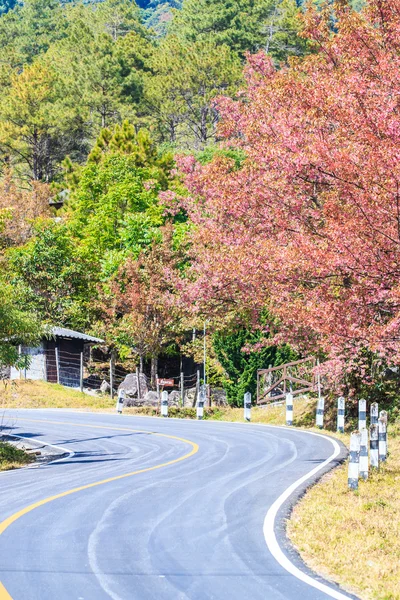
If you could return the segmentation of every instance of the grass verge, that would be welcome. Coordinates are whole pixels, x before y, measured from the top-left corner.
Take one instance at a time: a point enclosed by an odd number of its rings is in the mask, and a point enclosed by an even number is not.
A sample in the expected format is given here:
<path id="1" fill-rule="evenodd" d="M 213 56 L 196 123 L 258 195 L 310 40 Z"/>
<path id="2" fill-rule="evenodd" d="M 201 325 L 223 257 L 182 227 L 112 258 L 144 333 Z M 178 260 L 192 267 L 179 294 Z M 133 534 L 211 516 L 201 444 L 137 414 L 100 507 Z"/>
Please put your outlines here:
<path id="1" fill-rule="evenodd" d="M 303 559 L 312 569 L 336 582 L 366 600 L 400 600 L 400 426 L 391 426 L 389 433 L 389 460 L 372 474 L 367 482 L 360 482 L 358 492 L 352 492 L 347 489 L 347 464 L 324 476 L 320 483 L 310 489 L 295 508 L 287 525 L 288 535 Z"/>
<path id="2" fill-rule="evenodd" d="M 0 442 L 0 471 L 15 469 L 30 463 L 34 461 L 35 457 L 26 453 L 22 450 L 15 447 L 13 445 L 6 442 Z"/>

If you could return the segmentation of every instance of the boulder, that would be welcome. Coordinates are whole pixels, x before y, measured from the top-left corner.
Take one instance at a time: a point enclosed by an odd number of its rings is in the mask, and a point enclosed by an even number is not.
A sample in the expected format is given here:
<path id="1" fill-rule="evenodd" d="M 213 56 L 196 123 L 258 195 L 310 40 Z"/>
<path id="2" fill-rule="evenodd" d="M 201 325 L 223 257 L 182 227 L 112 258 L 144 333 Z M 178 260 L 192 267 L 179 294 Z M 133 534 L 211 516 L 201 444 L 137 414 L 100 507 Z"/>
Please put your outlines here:
<path id="1" fill-rule="evenodd" d="M 187 407 L 194 407 L 196 402 L 196 387 L 195 387 L 185 390 L 184 401 L 184 406 Z"/>
<path id="2" fill-rule="evenodd" d="M 100 387 L 100 391 L 105 394 L 108 393 L 110 393 L 111 389 L 109 383 L 105 380 L 104 379 Z"/>
<path id="3" fill-rule="evenodd" d="M 138 397 L 137 382 L 137 378 L 136 373 L 128 374 L 118 388 L 118 392 L 119 391 L 124 389 L 127 400 L 135 397 L 137 401 Z M 146 377 L 143 373 L 139 373 L 139 378 L 140 390 L 141 402 L 149 390 L 148 389 Z M 129 404 L 126 405 L 142 405 L 141 403 Z"/>
<path id="4" fill-rule="evenodd" d="M 169 406 L 180 406 L 181 404 L 181 396 L 179 391 L 174 390 L 170 392 L 168 398 L 168 402 Z"/>
<path id="5" fill-rule="evenodd" d="M 227 406 L 228 402 L 227 403 L 227 398 L 226 391 L 222 388 L 211 388 L 211 397 L 212 405 L 217 406 Z"/>
<path id="6" fill-rule="evenodd" d="M 143 401 L 143 405 L 146 406 L 151 406 L 155 407 L 159 406 L 159 397 L 156 391 L 150 391 L 144 396 Z"/>

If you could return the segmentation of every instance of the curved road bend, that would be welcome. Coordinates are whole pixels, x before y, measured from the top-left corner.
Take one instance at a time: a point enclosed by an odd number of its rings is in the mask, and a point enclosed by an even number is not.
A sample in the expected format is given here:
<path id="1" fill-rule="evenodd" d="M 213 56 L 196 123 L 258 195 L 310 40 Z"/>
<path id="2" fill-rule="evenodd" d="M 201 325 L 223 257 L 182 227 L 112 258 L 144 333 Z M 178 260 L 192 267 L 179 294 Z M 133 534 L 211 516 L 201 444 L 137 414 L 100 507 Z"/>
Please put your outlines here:
<path id="1" fill-rule="evenodd" d="M 267 510 L 286 488 L 332 454 L 332 444 L 323 438 L 292 430 L 223 423 L 169 420 L 51 410 L 7 410 L 2 422 L 15 434 L 28 436 L 67 448 L 74 455 L 48 465 L 0 474 L 0 582 L 0 600 L 142 600 L 326 600 L 329 596 L 294 577 L 282 568 L 268 551 L 263 534 L 263 522 Z M 77 492 L 59 497 L 22 514 L 18 512 L 44 499 L 111 478 L 107 483 L 84 488 Z M 142 471 L 128 477 L 113 479 L 117 476 Z"/>

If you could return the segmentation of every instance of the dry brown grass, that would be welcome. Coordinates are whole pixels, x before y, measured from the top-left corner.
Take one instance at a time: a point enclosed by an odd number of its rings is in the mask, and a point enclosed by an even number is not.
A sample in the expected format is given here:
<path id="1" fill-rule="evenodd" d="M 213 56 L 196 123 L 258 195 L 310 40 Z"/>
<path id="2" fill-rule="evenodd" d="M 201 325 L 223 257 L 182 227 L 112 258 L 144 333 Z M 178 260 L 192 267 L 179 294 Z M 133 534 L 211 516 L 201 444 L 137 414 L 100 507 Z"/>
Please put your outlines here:
<path id="1" fill-rule="evenodd" d="M 382 466 L 378 472 L 373 473 L 367 482 L 360 482 L 359 492 L 352 492 L 347 490 L 347 464 L 325 476 L 319 484 L 311 488 L 294 510 L 292 517 L 288 524 L 288 535 L 308 565 L 316 571 L 329 577 L 366 600 L 374 599 L 389 600 L 400 599 L 400 428 L 391 427 L 389 445 L 390 455 L 386 464 Z"/>
<path id="2" fill-rule="evenodd" d="M 5 408 L 65 408 L 95 410 L 115 407 L 115 402 L 108 396 L 103 395 L 93 396 L 55 384 L 51 384 L 41 381 L 21 381 L 17 380 L 12 382 L 6 381 L 0 382 L 0 407 Z"/>

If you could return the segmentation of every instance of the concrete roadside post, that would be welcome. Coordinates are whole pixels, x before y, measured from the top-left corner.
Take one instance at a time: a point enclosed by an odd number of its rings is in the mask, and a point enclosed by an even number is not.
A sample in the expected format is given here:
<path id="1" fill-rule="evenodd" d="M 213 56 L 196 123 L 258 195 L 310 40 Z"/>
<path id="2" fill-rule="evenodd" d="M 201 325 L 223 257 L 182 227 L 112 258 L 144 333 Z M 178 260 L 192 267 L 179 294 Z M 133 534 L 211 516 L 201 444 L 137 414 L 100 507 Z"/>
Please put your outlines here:
<path id="1" fill-rule="evenodd" d="M 378 429 L 378 424 L 370 424 L 370 463 L 372 468 L 379 469 L 379 455 L 378 442 L 379 438 Z"/>
<path id="2" fill-rule="evenodd" d="M 379 462 L 385 462 L 387 458 L 386 437 L 386 424 L 385 420 L 381 416 L 378 420 L 378 448 Z"/>
<path id="3" fill-rule="evenodd" d="M 206 386 L 201 384 L 197 401 L 196 415 L 198 420 L 202 420 L 204 415 L 204 406 L 206 399 Z"/>
<path id="4" fill-rule="evenodd" d="M 161 404 L 161 413 L 163 417 L 168 417 L 168 393 L 167 391 L 163 391 L 162 393 Z"/>
<path id="5" fill-rule="evenodd" d="M 117 398 L 116 409 L 118 413 L 118 414 L 122 414 L 125 397 L 125 390 L 119 390 L 118 393 Z"/>
<path id="6" fill-rule="evenodd" d="M 350 444 L 350 453 L 348 469 L 348 488 L 352 490 L 357 490 L 358 488 L 359 469 L 360 447 L 361 437 L 360 433 L 358 431 L 351 433 Z"/>
<path id="7" fill-rule="evenodd" d="M 367 404 L 365 399 L 360 399 L 358 405 L 358 425 L 359 431 L 366 428 L 367 427 L 366 414 L 366 406 Z"/>
<path id="8" fill-rule="evenodd" d="M 293 424 L 293 395 L 290 391 L 290 393 L 287 393 L 285 398 L 286 402 L 286 425 L 288 426 L 292 426 Z"/>
<path id="9" fill-rule="evenodd" d="M 370 413 L 370 424 L 373 425 L 378 425 L 378 421 L 379 411 L 378 402 L 377 404 L 376 402 L 371 404 Z"/>
<path id="10" fill-rule="evenodd" d="M 244 395 L 244 420 L 250 422 L 251 418 L 251 393 L 247 391 Z"/>
<path id="11" fill-rule="evenodd" d="M 360 431 L 361 436 L 360 453 L 359 467 L 360 471 L 360 476 L 365 482 L 368 478 L 369 465 L 368 448 L 368 429 L 365 428 Z"/>
<path id="12" fill-rule="evenodd" d="M 340 397 L 338 398 L 337 419 L 337 431 L 341 433 L 344 433 L 345 413 L 345 399 L 344 397 Z"/>
<path id="13" fill-rule="evenodd" d="M 388 452 L 388 430 L 387 432 L 388 426 L 388 415 L 387 411 L 382 410 L 379 414 L 380 418 L 384 421 L 386 427 L 385 428 L 385 432 L 386 450 L 386 455 Z"/>
<path id="14" fill-rule="evenodd" d="M 318 399 L 317 405 L 316 416 L 316 426 L 321 429 L 323 428 L 324 414 L 324 397 L 320 396 Z"/>

